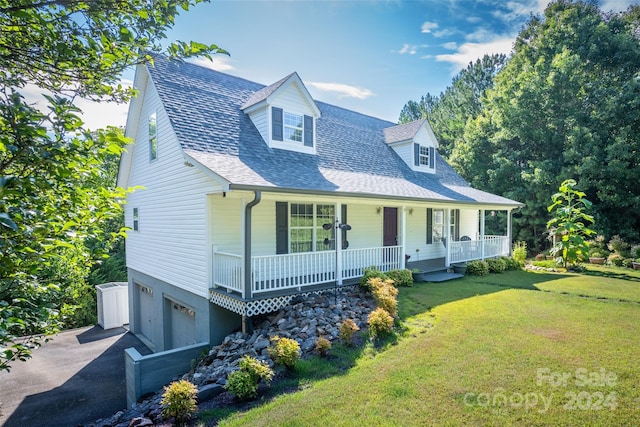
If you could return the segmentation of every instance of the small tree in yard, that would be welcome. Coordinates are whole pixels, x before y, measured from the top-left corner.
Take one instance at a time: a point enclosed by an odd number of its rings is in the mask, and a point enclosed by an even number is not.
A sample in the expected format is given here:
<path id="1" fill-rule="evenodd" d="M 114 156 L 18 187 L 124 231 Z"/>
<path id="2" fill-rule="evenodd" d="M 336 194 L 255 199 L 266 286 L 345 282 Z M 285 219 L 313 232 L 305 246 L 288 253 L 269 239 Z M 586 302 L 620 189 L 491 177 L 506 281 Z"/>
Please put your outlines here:
<path id="1" fill-rule="evenodd" d="M 585 193 L 575 190 L 576 180 L 570 179 L 564 181 L 559 188 L 559 192 L 552 196 L 552 203 L 547 210 L 555 215 L 547 224 L 550 236 L 555 237 L 555 244 L 550 253 L 557 258 L 561 258 L 564 267 L 577 261 L 580 255 L 588 253 L 588 245 L 585 238 L 596 233 L 593 229 L 588 228 L 588 224 L 594 222 L 593 216 L 586 213 L 593 204 L 585 198 Z"/>

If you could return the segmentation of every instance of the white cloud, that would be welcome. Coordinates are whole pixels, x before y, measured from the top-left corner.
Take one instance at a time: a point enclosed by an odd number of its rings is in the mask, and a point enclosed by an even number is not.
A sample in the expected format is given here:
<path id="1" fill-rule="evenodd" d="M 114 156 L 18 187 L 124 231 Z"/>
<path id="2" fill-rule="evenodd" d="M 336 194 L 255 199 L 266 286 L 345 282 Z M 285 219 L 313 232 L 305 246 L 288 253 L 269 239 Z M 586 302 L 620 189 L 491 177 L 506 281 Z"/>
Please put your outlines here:
<path id="1" fill-rule="evenodd" d="M 430 22 L 426 21 L 428 22 L 424 22 L 421 28 L 421 32 L 424 33 L 431 33 L 432 31 L 433 30 L 439 27 L 440 26 L 436 23 L 434 22 Z"/>
<path id="2" fill-rule="evenodd" d="M 504 10 L 494 10 L 492 13 L 493 16 L 506 22 L 512 23 L 514 21 L 521 21 L 528 18 L 531 13 L 536 14 L 543 12 L 550 2 L 549 0 L 529 0 L 527 1 L 511 1 L 496 3 L 496 6 L 502 6 Z"/>
<path id="3" fill-rule="evenodd" d="M 457 44 L 456 42 L 449 42 L 441 45 L 443 48 L 451 50 L 456 50 L 458 45 Z"/>
<path id="4" fill-rule="evenodd" d="M 236 68 L 229 63 L 231 57 L 224 55 L 213 55 L 212 60 L 202 57 L 189 59 L 188 61 L 200 66 L 222 72 L 233 70 Z"/>
<path id="5" fill-rule="evenodd" d="M 434 37 L 438 38 L 447 37 L 455 34 L 457 32 L 454 30 L 448 29 L 444 29 L 442 30 L 436 31 L 433 33 Z"/>
<path id="6" fill-rule="evenodd" d="M 404 44 L 402 48 L 397 52 L 400 54 L 404 54 L 415 55 L 417 52 L 417 46 L 415 45 Z"/>
<path id="7" fill-rule="evenodd" d="M 467 19 L 465 20 L 470 23 L 478 23 L 482 21 L 482 18 L 474 16 L 473 16 L 465 18 Z"/>
<path id="8" fill-rule="evenodd" d="M 465 35 L 465 40 L 472 42 L 474 41 L 483 43 L 484 42 L 493 40 L 499 37 L 491 30 L 486 28 L 480 27 L 473 32 Z"/>
<path id="9" fill-rule="evenodd" d="M 81 117 L 84 122 L 84 129 L 95 130 L 109 126 L 125 126 L 128 109 L 128 104 L 124 103 L 120 104 L 112 102 L 96 102 L 80 98 L 76 98 L 73 104 L 82 111 Z M 42 90 L 34 84 L 29 84 L 19 90 L 26 102 L 33 106 L 45 114 L 49 113 L 48 103 L 42 94 L 52 95 L 51 93 Z M 128 87 L 132 86 L 133 81 L 127 80 L 122 80 L 121 84 Z"/>
<path id="10" fill-rule="evenodd" d="M 320 91 L 336 93 L 339 98 L 355 98 L 363 100 L 375 95 L 372 91 L 368 89 L 339 83 L 321 82 L 307 82 L 306 84 L 315 88 Z"/>
<path id="11" fill-rule="evenodd" d="M 471 62 L 473 62 L 486 54 L 496 54 L 500 53 L 509 54 L 512 49 L 514 39 L 510 37 L 502 37 L 486 43 L 465 43 L 459 46 L 456 53 L 436 55 L 437 62 L 448 62 L 452 64 L 454 73 L 464 68 Z"/>
<path id="12" fill-rule="evenodd" d="M 625 11 L 629 6 L 633 5 L 638 3 L 638 0 L 604 0 L 602 2 L 601 9 L 606 12 L 610 11 L 617 12 Z"/>

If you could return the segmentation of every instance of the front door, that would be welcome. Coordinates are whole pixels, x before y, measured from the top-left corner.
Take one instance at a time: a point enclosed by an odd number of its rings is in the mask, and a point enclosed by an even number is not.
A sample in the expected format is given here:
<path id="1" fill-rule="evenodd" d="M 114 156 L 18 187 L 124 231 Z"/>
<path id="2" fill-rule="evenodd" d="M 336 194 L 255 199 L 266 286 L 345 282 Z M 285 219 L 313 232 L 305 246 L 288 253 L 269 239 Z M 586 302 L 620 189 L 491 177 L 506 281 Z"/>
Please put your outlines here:
<path id="1" fill-rule="evenodd" d="M 397 208 L 386 207 L 384 208 L 383 227 L 383 246 L 396 246 L 398 243 L 398 212 Z"/>

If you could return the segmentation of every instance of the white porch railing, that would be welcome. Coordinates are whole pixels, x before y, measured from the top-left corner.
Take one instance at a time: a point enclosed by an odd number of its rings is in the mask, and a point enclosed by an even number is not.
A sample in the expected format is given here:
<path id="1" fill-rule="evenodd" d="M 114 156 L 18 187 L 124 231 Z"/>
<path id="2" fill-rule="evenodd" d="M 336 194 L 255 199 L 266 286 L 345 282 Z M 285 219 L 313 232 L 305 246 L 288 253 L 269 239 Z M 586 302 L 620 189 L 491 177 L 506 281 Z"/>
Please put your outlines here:
<path id="1" fill-rule="evenodd" d="M 244 271 L 243 264 L 243 257 L 238 255 L 214 251 L 213 262 L 213 282 L 214 286 L 227 288 L 230 291 L 234 291 L 243 292 L 243 275 Z"/>
<path id="2" fill-rule="evenodd" d="M 478 259 L 495 257 L 509 254 L 509 250 L 510 244 L 508 236 L 492 236 L 486 235 L 483 240 L 461 241 L 457 241 L 451 242 L 450 257 L 450 263 L 456 263 L 469 261 Z"/>
<path id="3" fill-rule="evenodd" d="M 252 278 L 251 295 L 269 292 L 291 289 L 300 289 L 309 286 L 346 279 L 360 278 L 364 273 L 365 268 L 373 266 L 382 271 L 388 271 L 401 268 L 401 246 L 341 250 L 339 254 L 340 275 L 336 278 L 336 251 L 313 252 L 260 256 L 253 256 L 251 262 Z M 242 256 L 213 251 L 213 278 L 214 286 L 225 288 L 229 291 L 236 291 L 246 298 L 244 286 L 244 270 Z"/>
<path id="4" fill-rule="evenodd" d="M 328 282 L 335 280 L 335 266 L 336 256 L 334 251 L 324 251 L 320 252 L 312 252 L 252 257 L 252 271 L 253 275 L 252 294 L 274 291 L 295 288 Z"/>
<path id="5" fill-rule="evenodd" d="M 350 279 L 360 277 L 364 275 L 364 269 L 368 267 L 374 266 L 379 270 L 385 272 L 392 270 L 401 268 L 400 256 L 401 254 L 401 246 L 387 246 L 361 249 L 349 249 L 341 251 L 342 257 L 342 279 Z"/>

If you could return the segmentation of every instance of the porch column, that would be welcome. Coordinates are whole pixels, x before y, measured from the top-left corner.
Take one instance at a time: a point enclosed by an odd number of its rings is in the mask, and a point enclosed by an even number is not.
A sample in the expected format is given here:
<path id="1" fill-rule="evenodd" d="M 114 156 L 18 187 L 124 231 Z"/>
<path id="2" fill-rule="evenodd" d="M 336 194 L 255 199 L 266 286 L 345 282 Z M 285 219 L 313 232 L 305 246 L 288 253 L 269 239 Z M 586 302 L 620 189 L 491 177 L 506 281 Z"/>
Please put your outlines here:
<path id="1" fill-rule="evenodd" d="M 512 210 L 508 208 L 507 213 L 507 232 L 508 240 L 507 240 L 509 247 L 508 245 L 507 252 L 510 257 L 513 244 L 512 241 Z"/>
<path id="2" fill-rule="evenodd" d="M 451 208 L 446 208 L 445 211 L 445 220 L 444 218 L 445 226 L 445 233 L 444 233 L 446 241 L 446 247 L 445 264 L 448 268 L 450 266 L 451 252 L 451 228 L 450 224 Z"/>
<path id="3" fill-rule="evenodd" d="M 406 255 L 406 212 L 407 208 L 404 206 L 402 207 L 401 224 L 401 236 L 400 243 L 401 241 L 400 252 L 400 269 L 404 269 L 406 264 L 405 253 Z"/>
<path id="4" fill-rule="evenodd" d="M 336 222 L 337 222 L 334 226 L 335 240 L 334 238 L 335 244 L 336 257 L 335 262 L 336 263 L 335 270 L 335 280 L 338 285 L 343 285 L 342 272 L 342 230 L 337 226 L 343 224 L 342 211 L 340 202 L 335 204 Z"/>
<path id="5" fill-rule="evenodd" d="M 483 208 L 480 212 L 480 230 L 481 252 L 481 259 L 485 259 L 485 218 L 486 212 Z"/>

